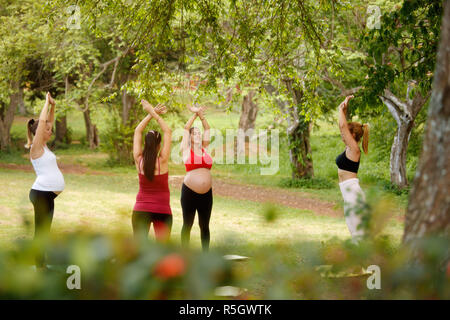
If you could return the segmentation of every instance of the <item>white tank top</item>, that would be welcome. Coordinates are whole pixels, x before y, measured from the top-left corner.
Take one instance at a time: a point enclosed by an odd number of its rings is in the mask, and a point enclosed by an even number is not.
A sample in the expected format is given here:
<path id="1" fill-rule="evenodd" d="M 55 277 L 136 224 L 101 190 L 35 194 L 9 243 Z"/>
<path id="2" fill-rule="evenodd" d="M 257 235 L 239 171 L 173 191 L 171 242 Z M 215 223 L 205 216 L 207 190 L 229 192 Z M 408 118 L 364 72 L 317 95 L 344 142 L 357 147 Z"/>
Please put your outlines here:
<path id="1" fill-rule="evenodd" d="M 49 150 L 47 146 L 44 146 L 44 152 L 42 156 L 36 159 L 30 159 L 36 173 L 37 177 L 33 185 L 32 184 L 32 189 L 43 191 L 63 191 L 65 186 L 64 178 L 57 164 L 55 154 Z"/>

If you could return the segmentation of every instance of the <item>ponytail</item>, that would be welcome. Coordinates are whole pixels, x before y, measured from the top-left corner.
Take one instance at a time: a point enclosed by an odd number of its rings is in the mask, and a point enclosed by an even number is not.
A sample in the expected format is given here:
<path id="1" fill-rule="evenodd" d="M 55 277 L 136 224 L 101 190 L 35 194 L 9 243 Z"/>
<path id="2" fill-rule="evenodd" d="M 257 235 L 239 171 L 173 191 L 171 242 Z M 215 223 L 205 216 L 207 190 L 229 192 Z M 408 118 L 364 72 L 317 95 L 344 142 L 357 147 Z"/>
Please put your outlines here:
<path id="1" fill-rule="evenodd" d="M 143 168 L 144 174 L 148 180 L 152 181 L 154 177 L 154 172 L 156 163 L 157 153 L 157 147 L 161 141 L 161 136 L 159 132 L 151 130 L 146 135 L 144 148 L 142 156 L 143 156 Z"/>
<path id="2" fill-rule="evenodd" d="M 27 123 L 27 143 L 25 146 L 25 148 L 29 149 L 30 148 L 33 141 L 33 136 L 35 135 L 37 127 L 38 121 L 33 120 L 35 119 L 30 119 Z"/>
<path id="3" fill-rule="evenodd" d="M 363 138 L 362 145 L 364 153 L 367 154 L 368 152 L 369 134 L 370 128 L 369 124 L 365 123 L 367 124 L 363 124 L 362 128 L 363 130 Z"/>

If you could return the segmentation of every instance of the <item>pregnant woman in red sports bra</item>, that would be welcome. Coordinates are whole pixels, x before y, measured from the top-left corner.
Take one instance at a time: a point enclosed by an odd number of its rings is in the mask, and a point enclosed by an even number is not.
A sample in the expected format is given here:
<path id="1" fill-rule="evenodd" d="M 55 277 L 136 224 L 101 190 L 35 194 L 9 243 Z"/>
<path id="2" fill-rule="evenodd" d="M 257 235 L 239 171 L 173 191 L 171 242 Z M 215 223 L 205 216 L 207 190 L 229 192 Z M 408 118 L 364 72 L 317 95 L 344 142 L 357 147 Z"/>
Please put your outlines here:
<path id="1" fill-rule="evenodd" d="M 183 155 L 183 159 L 187 172 L 182 186 L 181 195 L 181 203 L 183 215 L 183 225 L 181 235 L 182 244 L 186 247 L 189 243 L 190 239 L 190 232 L 194 221 L 195 213 L 197 210 L 201 236 L 202 249 L 206 252 L 209 248 L 210 236 L 209 224 L 213 202 L 212 189 L 212 180 L 210 170 L 212 166 L 212 159 L 205 150 L 208 146 L 210 142 L 210 128 L 206 120 L 203 107 L 194 107 L 190 106 L 189 109 L 193 114 L 186 124 L 181 147 Z M 202 123 L 204 131 L 203 136 L 198 128 L 191 126 L 198 115 Z"/>
<path id="2" fill-rule="evenodd" d="M 139 123 L 135 130 L 133 144 L 133 155 L 139 178 L 139 191 L 136 198 L 136 202 L 133 210 L 132 221 L 133 232 L 135 237 L 147 237 L 151 223 L 153 223 L 156 239 L 160 241 L 165 241 L 169 239 L 172 225 L 172 214 L 170 206 L 170 193 L 168 183 L 168 163 L 170 155 L 171 141 L 171 130 L 165 122 L 159 115 L 165 113 L 167 108 L 158 104 L 155 108 L 145 100 L 140 101 L 145 109 L 149 114 Z M 161 135 L 158 131 L 152 130 L 145 135 L 145 140 L 144 149 L 142 149 L 142 139 L 143 131 L 152 118 L 156 119 L 164 134 L 163 139 L 163 145 L 161 149 Z"/>

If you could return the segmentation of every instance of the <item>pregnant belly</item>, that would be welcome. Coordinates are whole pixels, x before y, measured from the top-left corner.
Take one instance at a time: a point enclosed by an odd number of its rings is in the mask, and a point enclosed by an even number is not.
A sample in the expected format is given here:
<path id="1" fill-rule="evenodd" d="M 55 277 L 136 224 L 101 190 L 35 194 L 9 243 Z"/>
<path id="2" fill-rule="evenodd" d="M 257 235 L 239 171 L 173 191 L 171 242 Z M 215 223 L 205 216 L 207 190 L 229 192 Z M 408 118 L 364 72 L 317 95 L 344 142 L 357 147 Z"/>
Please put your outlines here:
<path id="1" fill-rule="evenodd" d="M 212 183 L 212 179 L 211 175 L 210 170 L 204 168 L 200 168 L 187 172 L 187 173 L 184 179 L 184 182 L 186 185 L 188 187 L 196 193 L 203 194 L 207 192 L 211 189 Z"/>
<path id="2" fill-rule="evenodd" d="M 55 173 L 48 175 L 39 175 L 36 180 L 35 185 L 46 190 L 51 191 L 57 194 L 61 193 L 64 190 L 65 186 L 65 182 L 63 176 L 60 172 L 55 172 Z"/>

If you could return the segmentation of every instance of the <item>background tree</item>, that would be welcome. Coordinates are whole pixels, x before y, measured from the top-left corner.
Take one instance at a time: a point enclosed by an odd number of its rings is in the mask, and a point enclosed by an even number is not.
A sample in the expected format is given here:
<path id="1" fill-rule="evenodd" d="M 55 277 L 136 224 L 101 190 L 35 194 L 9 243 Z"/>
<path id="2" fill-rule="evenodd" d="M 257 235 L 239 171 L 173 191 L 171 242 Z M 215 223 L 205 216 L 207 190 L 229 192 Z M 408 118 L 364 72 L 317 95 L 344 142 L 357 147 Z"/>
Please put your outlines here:
<path id="1" fill-rule="evenodd" d="M 23 80 L 27 71 L 25 67 L 27 62 L 39 49 L 39 39 L 35 36 L 34 29 L 38 27 L 38 23 L 37 18 L 33 16 L 33 12 L 38 6 L 31 1 L 15 2 L 17 1 L 3 1 L 0 11 L 0 119 L 0 150 L 5 151 L 11 146 L 11 139 L 10 132 L 16 110 L 23 102 Z"/>
<path id="2" fill-rule="evenodd" d="M 256 90 L 249 90 L 247 94 L 243 96 L 242 101 L 242 108 L 240 116 L 239 125 L 239 129 L 246 131 L 250 129 L 254 129 L 255 127 L 256 118 L 258 113 L 258 105 L 255 100 Z"/>
<path id="3" fill-rule="evenodd" d="M 441 35 L 431 98 L 428 113 L 426 132 L 421 156 L 409 200 L 405 223 L 405 232 L 403 238 L 404 243 L 410 245 L 418 258 L 421 250 L 416 240 L 429 236 L 441 237 L 449 242 L 450 228 L 450 200 L 448 192 L 450 188 L 450 80 L 450 1 L 446 0 L 442 22 Z M 447 262 L 449 257 L 447 254 Z"/>
<path id="4" fill-rule="evenodd" d="M 406 173 L 406 156 L 409 139 L 416 117 L 428 100 L 431 93 L 432 73 L 435 64 L 442 10 L 442 1 L 435 1 L 407 0 L 390 11 L 385 12 L 381 17 L 380 28 L 374 28 L 362 37 L 361 47 L 367 48 L 367 57 L 365 63 L 369 68 L 367 80 L 364 84 L 365 90 L 365 101 L 370 104 L 375 104 L 378 97 L 384 103 L 397 123 L 397 128 L 391 150 L 390 161 L 390 168 L 391 182 L 401 188 L 407 187 L 408 183 Z"/>
<path id="5" fill-rule="evenodd" d="M 312 99 L 305 105 L 306 97 L 315 97 L 313 74 L 314 64 L 305 67 L 304 61 L 308 49 L 313 53 L 309 55 L 312 61 L 320 40 L 312 12 L 318 8 L 313 2 L 305 1 L 276 1 L 272 2 L 262 1 L 231 1 L 228 7 L 224 6 L 226 21 L 220 20 L 223 36 L 219 39 L 226 44 L 216 55 L 217 59 L 213 59 L 216 73 L 224 77 L 225 81 L 237 81 L 241 84 L 253 83 L 261 89 L 268 88 L 268 93 L 273 99 L 274 113 L 283 113 L 288 123 L 287 135 L 290 142 L 289 149 L 294 178 L 305 177 L 312 177 L 313 173 L 311 150 L 309 146 L 309 137 L 310 123 L 317 109 L 317 99 Z M 211 42 L 215 43 L 219 40 L 212 37 Z"/>

